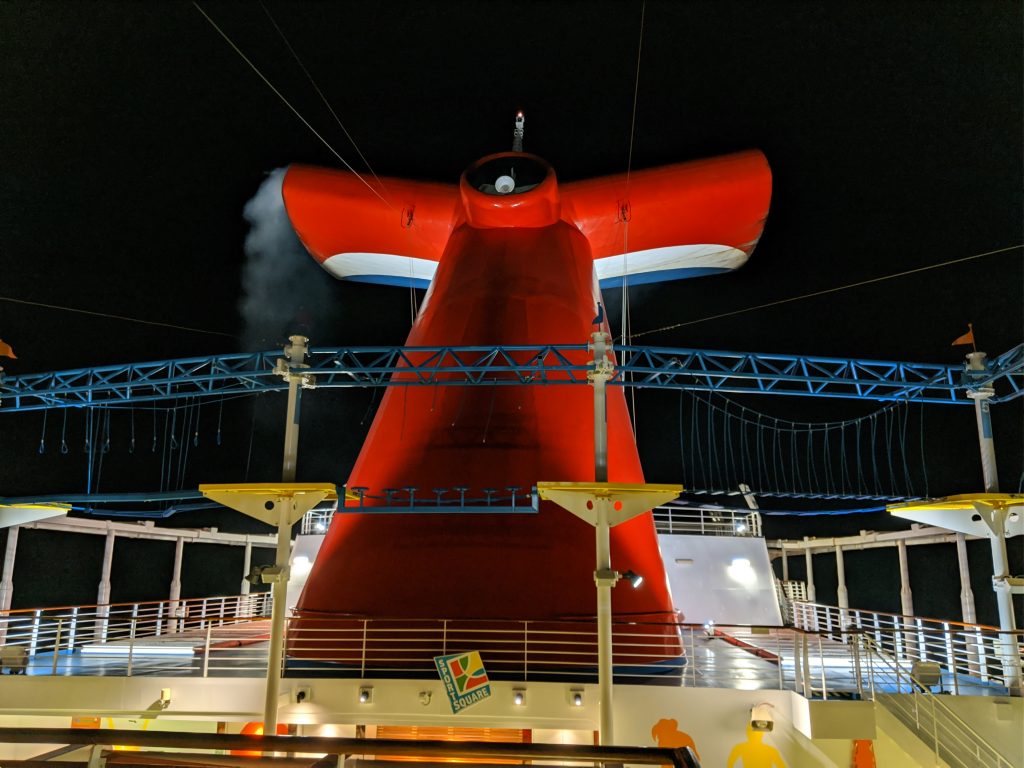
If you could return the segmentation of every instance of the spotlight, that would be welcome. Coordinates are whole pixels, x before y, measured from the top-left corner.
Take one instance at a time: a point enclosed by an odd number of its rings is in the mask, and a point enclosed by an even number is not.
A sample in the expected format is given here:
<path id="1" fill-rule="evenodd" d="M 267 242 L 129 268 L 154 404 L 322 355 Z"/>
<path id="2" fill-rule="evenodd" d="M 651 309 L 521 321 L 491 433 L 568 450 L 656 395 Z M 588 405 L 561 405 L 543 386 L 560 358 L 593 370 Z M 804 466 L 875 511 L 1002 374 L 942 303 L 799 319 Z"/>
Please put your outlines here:
<path id="1" fill-rule="evenodd" d="M 703 626 L 704 632 L 707 637 L 714 637 L 715 633 L 715 622 L 709 619 L 705 622 Z"/>
<path id="2" fill-rule="evenodd" d="M 513 698 L 515 706 L 523 706 L 525 703 L 525 688 L 513 688 Z"/>
<path id="3" fill-rule="evenodd" d="M 762 703 L 754 706 L 750 712 L 750 726 L 753 731 L 762 732 L 771 732 L 774 727 L 774 721 L 772 713 L 773 705 L 769 703 Z"/>
<path id="4" fill-rule="evenodd" d="M 742 522 L 737 522 L 735 525 L 735 529 L 736 533 L 741 534 L 745 533 L 748 529 L 746 523 Z"/>
<path id="5" fill-rule="evenodd" d="M 577 707 L 581 707 L 583 704 L 583 689 L 574 688 L 570 690 L 570 700 L 573 706 Z"/>
<path id="6" fill-rule="evenodd" d="M 373 686 L 362 686 L 359 688 L 358 697 L 359 703 L 364 704 L 372 703 L 373 693 Z"/>
<path id="7" fill-rule="evenodd" d="M 326 525 L 322 522 L 317 522 L 314 527 L 315 531 L 318 533 L 324 533 L 326 530 Z"/>
<path id="8" fill-rule="evenodd" d="M 643 584 L 644 578 L 642 575 L 638 574 L 631 570 L 627 570 L 621 577 L 629 582 L 633 589 L 637 589 Z"/>

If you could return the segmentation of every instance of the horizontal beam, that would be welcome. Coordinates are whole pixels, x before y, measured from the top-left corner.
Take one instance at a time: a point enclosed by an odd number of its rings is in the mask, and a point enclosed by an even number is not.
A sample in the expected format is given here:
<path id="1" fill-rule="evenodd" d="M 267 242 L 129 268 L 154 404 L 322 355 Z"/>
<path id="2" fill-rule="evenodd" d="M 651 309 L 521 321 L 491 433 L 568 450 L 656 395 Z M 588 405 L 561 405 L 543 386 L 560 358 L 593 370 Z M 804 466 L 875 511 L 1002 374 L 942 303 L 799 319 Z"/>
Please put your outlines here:
<path id="1" fill-rule="evenodd" d="M 637 346 L 620 347 L 613 385 L 643 388 L 894 401 L 970 404 L 966 391 L 983 386 L 999 386 L 993 403 L 1024 395 L 1024 348 L 1023 344 L 992 361 L 983 373 L 968 380 L 961 365 L 900 362 Z M 525 346 L 425 347 L 358 347 L 310 349 L 306 374 L 311 385 L 320 388 L 364 388 L 398 386 L 586 385 L 590 360 L 586 345 L 535 345 Z M 217 398 L 284 390 L 288 387 L 275 367 L 282 356 L 277 351 L 191 358 L 4 377 L 0 371 L 0 413 L 72 407 L 114 407 L 186 398 Z"/>
<path id="2" fill-rule="evenodd" d="M 929 526 L 923 526 L 906 530 L 881 532 L 865 531 L 858 535 L 842 537 L 814 538 L 791 540 L 775 540 L 767 543 L 770 550 L 791 552 L 816 551 L 832 551 L 838 546 L 845 550 L 854 550 L 893 546 L 897 546 L 898 542 L 904 541 L 907 545 L 949 543 L 955 542 L 956 534 L 940 528 Z M 967 540 L 975 540 L 983 537 L 968 535 Z"/>
<path id="3" fill-rule="evenodd" d="M 189 543 L 205 543 L 244 546 L 248 544 L 258 547 L 276 547 L 276 535 L 239 534 L 208 530 L 175 528 L 161 528 L 148 523 L 141 524 L 86 518 L 75 518 L 65 517 L 24 524 L 19 528 L 56 531 L 66 533 L 72 533 L 105 535 L 110 532 L 119 537 L 153 540 L 173 541 L 180 538 Z"/>

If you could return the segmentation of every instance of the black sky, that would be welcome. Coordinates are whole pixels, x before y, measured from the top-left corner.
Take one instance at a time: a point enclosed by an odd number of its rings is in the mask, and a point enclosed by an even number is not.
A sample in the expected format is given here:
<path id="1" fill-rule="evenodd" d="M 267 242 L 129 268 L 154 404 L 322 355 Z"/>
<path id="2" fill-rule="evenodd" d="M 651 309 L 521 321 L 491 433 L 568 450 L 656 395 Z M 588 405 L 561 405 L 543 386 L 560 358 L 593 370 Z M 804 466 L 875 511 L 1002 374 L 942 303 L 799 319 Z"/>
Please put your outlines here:
<path id="1" fill-rule="evenodd" d="M 765 151 L 774 173 L 774 201 L 762 241 L 748 265 L 733 275 L 643 287 L 632 294 L 632 330 L 643 331 L 1022 243 L 1022 14 L 1019 2 L 647 2 L 639 76 L 633 166 L 641 168 L 755 147 Z M 293 162 L 340 165 L 226 44 L 190 2 L 4 2 L 0 15 L 0 297 L 72 307 L 221 332 L 202 334 L 0 301 L 0 337 L 14 346 L 20 359 L 3 362 L 8 374 L 238 351 L 245 331 L 238 309 L 246 227 L 240 212 L 268 172 Z M 509 146 L 513 110 L 527 111 L 526 149 L 546 157 L 566 180 L 626 170 L 641 14 L 639 2 L 275 3 L 266 5 L 378 174 L 452 182 L 474 158 Z M 957 363 L 964 350 L 949 344 L 973 322 L 981 347 L 995 356 L 1022 341 L 1022 251 L 1017 251 L 644 337 L 637 342 L 673 346 Z M 314 273 L 334 297 L 331 307 L 304 307 L 301 297 L 283 297 L 314 345 L 401 344 L 409 327 L 409 297 L 400 289 L 335 283 Z M 203 2 L 204 9 L 347 160 L 358 159 L 257 3 Z M 230 415 L 221 447 L 214 446 L 211 408 L 203 417 L 203 440 L 182 483 L 276 476 L 281 403 L 268 396 L 251 422 L 251 403 Z M 49 415 L 47 454 L 37 455 L 41 415 L 4 418 L 2 495 L 83 489 L 82 418 L 73 413 L 68 429 L 79 443 L 66 457 L 56 451 L 62 414 Z M 363 436 L 369 393 L 310 397 L 299 476 L 343 482 Z M 977 490 L 981 480 L 971 409 L 935 406 L 928 411 L 937 492 Z M 651 480 L 670 480 L 672 456 L 659 426 L 667 400 L 641 394 L 637 411 L 641 452 Z M 153 488 L 161 475 L 152 456 L 125 455 L 126 425 L 118 425 L 103 488 Z M 1020 402 L 994 409 L 1003 489 L 1015 491 L 1022 473 Z M 866 404 L 779 399 L 756 405 L 778 416 L 832 420 L 865 413 Z M 818 527 L 875 527 L 885 521 L 847 518 Z"/>

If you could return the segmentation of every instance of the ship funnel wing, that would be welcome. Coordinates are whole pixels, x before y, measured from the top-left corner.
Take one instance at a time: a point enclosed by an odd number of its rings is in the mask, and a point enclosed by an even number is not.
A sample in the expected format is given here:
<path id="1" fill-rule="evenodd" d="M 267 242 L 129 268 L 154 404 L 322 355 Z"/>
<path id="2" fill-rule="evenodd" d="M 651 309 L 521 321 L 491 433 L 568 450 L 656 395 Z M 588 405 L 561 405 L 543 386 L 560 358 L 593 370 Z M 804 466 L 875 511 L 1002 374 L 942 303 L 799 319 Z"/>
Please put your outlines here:
<path id="1" fill-rule="evenodd" d="M 380 194 L 389 201 L 387 205 L 352 173 L 293 164 L 287 171 L 282 185 L 285 207 L 294 230 L 306 248 L 323 267 L 337 278 L 355 281 L 425 288 L 431 281 L 454 224 L 459 202 L 458 186 L 384 178 Z"/>
<path id="2" fill-rule="evenodd" d="M 626 174 L 561 184 L 562 217 L 576 225 L 589 241 L 602 288 L 620 286 L 627 276 L 630 285 L 693 277 L 733 270 L 746 262 L 761 235 L 768 212 L 771 194 L 771 172 L 763 153 L 753 150 L 724 156 L 671 165 L 631 173 L 627 184 Z"/>

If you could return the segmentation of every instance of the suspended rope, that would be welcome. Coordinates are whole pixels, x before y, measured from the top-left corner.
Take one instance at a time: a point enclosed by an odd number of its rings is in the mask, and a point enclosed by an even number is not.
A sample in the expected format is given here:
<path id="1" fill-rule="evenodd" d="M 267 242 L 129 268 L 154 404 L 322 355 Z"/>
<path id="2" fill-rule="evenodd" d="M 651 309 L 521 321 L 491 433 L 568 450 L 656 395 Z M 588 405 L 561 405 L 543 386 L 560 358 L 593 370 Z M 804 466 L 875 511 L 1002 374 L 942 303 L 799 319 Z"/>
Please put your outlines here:
<path id="1" fill-rule="evenodd" d="M 39 440 L 38 453 L 41 455 L 45 453 L 46 449 L 46 430 L 48 409 L 43 411 L 43 417 L 40 441 Z"/>
<path id="2" fill-rule="evenodd" d="M 881 499 L 915 497 L 914 467 L 919 466 L 925 476 L 923 421 L 918 427 L 917 455 L 909 437 L 912 417 L 920 413 L 920 408 L 912 412 L 907 402 L 893 403 L 865 416 L 833 422 L 798 422 L 763 414 L 718 393 L 681 391 L 678 408 L 679 464 L 687 490 L 696 493 L 733 493 L 741 483 L 762 494 L 827 498 L 862 498 Z M 690 409 L 684 408 L 683 397 L 690 397 Z"/>

